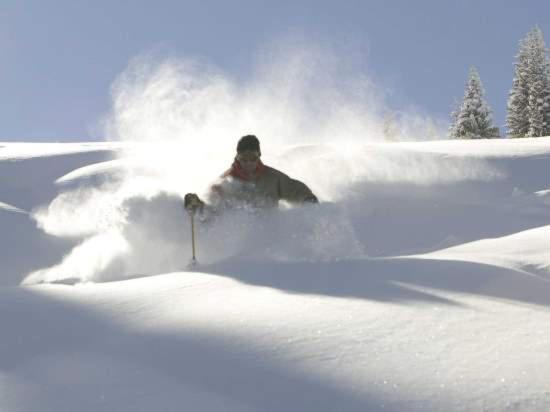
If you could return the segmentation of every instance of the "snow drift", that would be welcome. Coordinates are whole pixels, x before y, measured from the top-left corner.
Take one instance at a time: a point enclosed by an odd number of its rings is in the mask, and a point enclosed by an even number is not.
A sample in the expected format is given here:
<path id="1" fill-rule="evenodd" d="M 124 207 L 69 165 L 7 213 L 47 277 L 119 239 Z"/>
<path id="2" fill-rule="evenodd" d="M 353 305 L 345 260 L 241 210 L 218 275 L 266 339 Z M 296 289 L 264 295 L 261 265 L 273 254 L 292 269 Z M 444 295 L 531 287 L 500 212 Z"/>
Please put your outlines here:
<path id="1" fill-rule="evenodd" d="M 289 170 L 295 158 L 316 171 L 317 180 L 294 172 L 323 195 L 325 202 L 316 207 L 291 208 L 260 216 L 240 213 L 230 214 L 212 226 L 198 226 L 200 272 L 184 271 L 190 255 L 188 219 L 181 207 L 181 193 L 172 190 L 154 167 L 128 155 L 132 146 L 82 145 L 82 152 L 59 145 L 40 157 L 41 145 L 32 145 L 32 153 L 11 155 L 9 143 L 3 147 L 0 223 L 5 230 L 1 241 L 2 281 L 0 301 L 3 338 L 0 347 L 0 400 L 3 409 L 28 411 L 181 409 L 182 405 L 194 410 L 507 410 L 546 410 L 550 405 L 545 365 L 550 361 L 548 323 L 550 296 L 547 244 L 550 233 L 546 178 L 550 139 L 506 141 L 359 144 L 349 153 L 328 144 L 288 147 L 272 154 Z M 332 157 L 348 178 L 343 180 L 314 165 Z M 331 197 L 331 187 L 339 189 L 339 195 Z M 39 286 L 15 286 L 22 282 Z"/>

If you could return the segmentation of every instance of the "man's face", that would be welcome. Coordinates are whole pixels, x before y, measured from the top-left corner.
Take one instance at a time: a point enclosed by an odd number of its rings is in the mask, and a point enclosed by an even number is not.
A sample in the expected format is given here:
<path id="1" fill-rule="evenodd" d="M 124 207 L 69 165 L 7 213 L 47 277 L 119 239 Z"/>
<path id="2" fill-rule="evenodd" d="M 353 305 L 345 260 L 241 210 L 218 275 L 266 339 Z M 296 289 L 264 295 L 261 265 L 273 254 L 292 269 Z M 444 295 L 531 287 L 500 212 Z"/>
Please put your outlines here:
<path id="1" fill-rule="evenodd" d="M 237 159 L 241 166 L 244 171 L 248 173 L 253 173 L 257 169 L 259 158 L 259 153 L 255 151 L 246 151 L 238 154 Z"/>

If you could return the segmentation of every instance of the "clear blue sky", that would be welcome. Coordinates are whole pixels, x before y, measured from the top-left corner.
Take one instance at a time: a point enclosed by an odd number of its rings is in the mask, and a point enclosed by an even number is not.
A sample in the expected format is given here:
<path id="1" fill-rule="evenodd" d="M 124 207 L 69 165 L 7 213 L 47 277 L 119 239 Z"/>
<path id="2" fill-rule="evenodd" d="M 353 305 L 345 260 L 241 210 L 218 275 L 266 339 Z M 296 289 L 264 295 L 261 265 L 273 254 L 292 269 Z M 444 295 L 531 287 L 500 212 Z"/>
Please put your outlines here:
<path id="1" fill-rule="evenodd" d="M 413 104 L 434 116 L 447 117 L 454 99 L 462 97 L 469 66 L 478 66 L 497 125 L 504 124 L 507 95 L 512 82 L 513 63 L 520 39 L 536 24 L 543 30 L 550 45 L 550 2 L 542 0 L 461 0 L 351 0 L 331 1 L 315 0 L 241 1 L 185 0 L 111 0 L 3 0 L 0 4 L 0 140 L 51 140 L 62 141 L 98 139 L 97 124 L 99 118 L 110 110 L 109 88 L 116 76 L 122 72 L 132 57 L 157 48 L 164 48 L 174 55 L 200 57 L 234 76 L 244 78 L 258 51 L 272 40 L 294 31 L 335 44 L 352 44 L 367 51 L 369 71 L 393 92 L 390 103 L 396 105 Z"/>

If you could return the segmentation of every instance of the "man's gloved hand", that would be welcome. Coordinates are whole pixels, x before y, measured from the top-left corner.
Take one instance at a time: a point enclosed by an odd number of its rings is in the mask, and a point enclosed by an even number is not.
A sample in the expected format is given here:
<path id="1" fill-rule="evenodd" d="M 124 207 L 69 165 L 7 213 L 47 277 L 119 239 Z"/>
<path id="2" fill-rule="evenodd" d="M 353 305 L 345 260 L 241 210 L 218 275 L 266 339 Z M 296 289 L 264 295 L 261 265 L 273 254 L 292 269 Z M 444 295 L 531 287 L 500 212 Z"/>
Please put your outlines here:
<path id="1" fill-rule="evenodd" d="M 197 194 L 193 193 L 187 193 L 184 198 L 184 205 L 185 209 L 191 212 L 194 212 L 199 209 L 202 209 L 204 205 L 204 202 L 199 198 Z"/>
<path id="2" fill-rule="evenodd" d="M 319 203 L 318 198 L 313 194 L 309 194 L 311 195 L 306 196 L 303 201 L 305 203 L 311 203 L 315 204 Z"/>

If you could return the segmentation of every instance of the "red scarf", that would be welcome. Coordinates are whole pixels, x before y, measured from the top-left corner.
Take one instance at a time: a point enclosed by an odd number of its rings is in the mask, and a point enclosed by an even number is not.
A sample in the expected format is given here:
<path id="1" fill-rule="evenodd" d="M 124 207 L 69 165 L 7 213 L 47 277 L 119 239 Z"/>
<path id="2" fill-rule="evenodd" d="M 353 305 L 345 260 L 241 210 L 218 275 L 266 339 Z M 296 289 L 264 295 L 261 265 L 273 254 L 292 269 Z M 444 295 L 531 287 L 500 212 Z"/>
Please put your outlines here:
<path id="1" fill-rule="evenodd" d="M 240 163 L 236 159 L 232 165 L 230 169 L 223 174 L 222 177 L 226 177 L 231 176 L 243 180 L 248 181 L 252 180 L 251 178 L 242 167 Z M 258 158 L 257 168 L 256 166 L 255 175 L 256 177 L 260 176 L 265 170 L 265 165 Z"/>

